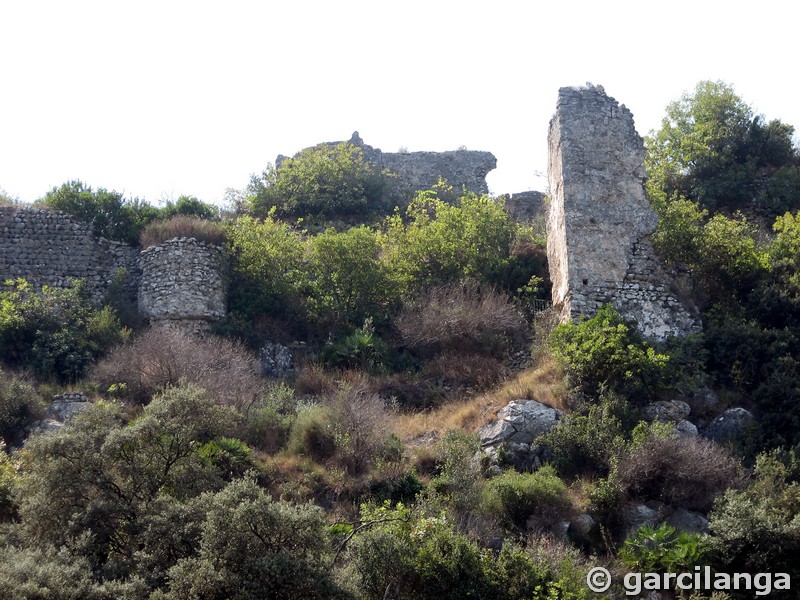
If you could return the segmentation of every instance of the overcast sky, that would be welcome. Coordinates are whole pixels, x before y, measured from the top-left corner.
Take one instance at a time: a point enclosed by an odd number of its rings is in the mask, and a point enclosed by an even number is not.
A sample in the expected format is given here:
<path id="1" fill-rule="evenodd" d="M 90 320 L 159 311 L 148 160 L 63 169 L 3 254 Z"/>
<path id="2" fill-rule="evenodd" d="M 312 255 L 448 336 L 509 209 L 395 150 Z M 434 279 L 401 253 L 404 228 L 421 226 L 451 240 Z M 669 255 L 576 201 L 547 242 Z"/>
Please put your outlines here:
<path id="1" fill-rule="evenodd" d="M 545 188 L 547 124 L 555 108 L 558 87 L 592 82 L 632 110 L 640 135 L 658 127 L 666 105 L 705 78 L 728 82 L 757 112 L 800 128 L 800 79 L 797 75 L 798 8 L 787 2 L 619 1 L 384 1 L 160 1 L 0 0 L 0 189 L 29 202 L 71 178 L 157 203 L 189 193 L 209 202 L 221 202 L 226 188 L 241 188 L 279 154 L 290 154 L 321 141 L 346 140 L 357 129 L 366 143 L 386 151 L 474 149 L 494 152 L 499 167 L 488 176 L 492 194 Z"/>

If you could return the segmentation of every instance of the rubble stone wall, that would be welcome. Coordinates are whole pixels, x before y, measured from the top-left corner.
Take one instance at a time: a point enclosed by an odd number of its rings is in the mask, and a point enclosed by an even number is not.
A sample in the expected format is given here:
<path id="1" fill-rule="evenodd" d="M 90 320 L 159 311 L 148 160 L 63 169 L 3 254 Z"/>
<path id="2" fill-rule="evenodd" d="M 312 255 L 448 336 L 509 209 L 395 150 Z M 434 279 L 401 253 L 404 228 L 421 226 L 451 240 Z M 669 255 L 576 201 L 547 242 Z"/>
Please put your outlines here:
<path id="1" fill-rule="evenodd" d="M 562 321 L 595 314 L 602 304 L 610 303 L 625 317 L 636 321 L 645 336 L 654 340 L 698 331 L 700 326 L 696 314 L 683 306 L 672 289 L 672 275 L 662 267 L 653 249 L 651 238 L 657 224 L 657 216 L 650 206 L 645 194 L 644 145 L 635 128 L 632 113 L 604 93 L 603 87 L 590 85 L 583 88 L 560 88 L 555 116 L 551 120 L 548 138 L 549 148 L 548 174 L 551 191 L 547 217 L 549 270 L 553 286 L 553 304 L 561 313 Z"/>

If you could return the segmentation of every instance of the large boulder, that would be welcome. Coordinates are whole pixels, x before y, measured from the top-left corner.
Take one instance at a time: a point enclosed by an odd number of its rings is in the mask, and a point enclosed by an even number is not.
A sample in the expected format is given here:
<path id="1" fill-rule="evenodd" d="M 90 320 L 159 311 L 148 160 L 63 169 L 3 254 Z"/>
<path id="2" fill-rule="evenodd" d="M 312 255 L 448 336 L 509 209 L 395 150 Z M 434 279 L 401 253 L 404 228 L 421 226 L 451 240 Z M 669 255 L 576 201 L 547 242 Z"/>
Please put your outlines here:
<path id="1" fill-rule="evenodd" d="M 648 421 L 656 421 L 664 423 L 676 423 L 686 419 L 689 415 L 691 411 L 690 407 L 686 402 L 679 400 L 673 400 L 669 401 L 659 401 L 649 404 L 642 409 L 641 414 L 644 419 Z"/>
<path id="2" fill-rule="evenodd" d="M 262 377 L 279 378 L 284 378 L 291 377 L 294 373 L 294 358 L 291 350 L 286 346 L 273 343 L 268 343 L 261 349 L 259 354 L 260 362 L 260 369 Z"/>
<path id="3" fill-rule="evenodd" d="M 561 412 L 534 400 L 520 399 L 511 402 L 497 413 L 498 419 L 481 427 L 479 431 L 482 447 L 495 446 L 503 443 L 526 444 L 530 445 L 536 438 L 552 429 L 561 417 Z"/>
<path id="4" fill-rule="evenodd" d="M 743 408 L 738 407 L 726 410 L 711 422 L 705 433 L 706 437 L 718 443 L 735 442 L 739 442 L 755 425 L 755 420 L 752 413 Z"/>

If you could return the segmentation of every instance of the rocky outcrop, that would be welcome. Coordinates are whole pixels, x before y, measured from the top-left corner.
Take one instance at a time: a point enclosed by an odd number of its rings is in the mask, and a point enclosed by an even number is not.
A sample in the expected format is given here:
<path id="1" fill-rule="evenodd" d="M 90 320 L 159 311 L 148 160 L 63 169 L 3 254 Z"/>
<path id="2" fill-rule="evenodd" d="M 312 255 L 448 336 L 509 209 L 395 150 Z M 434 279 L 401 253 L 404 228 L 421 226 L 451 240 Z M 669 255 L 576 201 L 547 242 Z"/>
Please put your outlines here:
<path id="1" fill-rule="evenodd" d="M 497 419 L 479 428 L 479 435 L 484 452 L 492 462 L 499 463 L 502 454 L 503 461 L 511 464 L 520 471 L 535 470 L 541 466 L 548 450 L 536 442 L 537 438 L 552 429 L 560 419 L 562 413 L 535 400 L 520 399 L 511 402 L 498 412 Z"/>
<path id="2" fill-rule="evenodd" d="M 550 195 L 547 220 L 549 265 L 554 306 L 561 312 L 562 322 L 581 316 L 593 316 L 603 304 L 611 303 L 623 317 L 636 321 L 645 337 L 658 340 L 699 331 L 700 325 L 696 315 L 684 306 L 670 287 L 672 276 L 661 266 L 652 247 L 651 236 L 657 226 L 657 217 L 644 194 L 644 145 L 635 129 L 632 112 L 605 94 L 602 87 L 589 85 L 581 88 L 561 88 L 559 92 L 556 114 L 550 122 L 548 171 Z"/>

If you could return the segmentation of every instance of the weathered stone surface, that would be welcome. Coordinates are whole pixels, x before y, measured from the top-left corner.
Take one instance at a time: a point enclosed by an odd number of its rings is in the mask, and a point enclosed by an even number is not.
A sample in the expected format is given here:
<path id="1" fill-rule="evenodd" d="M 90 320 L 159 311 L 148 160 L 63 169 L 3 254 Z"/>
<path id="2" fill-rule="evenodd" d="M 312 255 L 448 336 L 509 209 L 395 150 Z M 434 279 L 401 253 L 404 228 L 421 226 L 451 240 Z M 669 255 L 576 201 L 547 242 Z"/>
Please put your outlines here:
<path id="1" fill-rule="evenodd" d="M 137 260 L 138 250 L 122 243 L 96 237 L 87 224 L 75 220 L 65 213 L 29 207 L 0 206 L 0 284 L 6 280 L 21 278 L 27 280 L 37 290 L 46 285 L 53 287 L 70 287 L 72 278 L 84 280 L 87 292 L 94 303 L 101 304 L 119 269 L 125 269 L 128 275 L 123 292 L 135 297 L 140 273 Z"/>
<path id="2" fill-rule="evenodd" d="M 554 427 L 560 418 L 561 412 L 534 400 L 521 399 L 513 401 L 499 411 L 497 420 L 480 428 L 479 433 L 483 446 L 490 446 L 505 442 L 530 445 L 536 438 Z"/>
<path id="3" fill-rule="evenodd" d="M 138 292 L 139 312 L 149 320 L 152 326 L 170 329 L 192 326 L 192 320 L 205 324 L 225 318 L 226 308 L 225 259 L 221 248 L 198 241 L 194 238 L 174 238 L 142 251 L 140 261 L 142 276 Z"/>
<path id="4" fill-rule="evenodd" d="M 654 525 L 659 522 L 660 518 L 659 511 L 645 504 L 635 503 L 628 503 L 623 506 L 622 515 L 624 525 L 623 528 L 627 535 L 645 525 Z"/>
<path id="5" fill-rule="evenodd" d="M 533 221 L 540 217 L 544 216 L 546 212 L 545 200 L 545 196 L 542 192 L 534 191 L 527 191 L 501 196 L 505 203 L 505 209 L 515 220 L 524 222 Z"/>
<path id="6" fill-rule="evenodd" d="M 689 415 L 691 410 L 688 404 L 680 400 L 672 400 L 670 401 L 658 401 L 647 405 L 642 409 L 641 414 L 642 418 L 649 421 L 657 421 L 665 423 L 675 423 L 685 420 Z"/>
<path id="7" fill-rule="evenodd" d="M 755 420 L 752 413 L 743 408 L 738 407 L 729 409 L 724 412 L 711 422 L 705 433 L 706 437 L 718 443 L 723 443 L 731 441 L 740 441 L 745 434 L 755 425 Z"/>
<path id="8" fill-rule="evenodd" d="M 683 508 L 678 508 L 671 513 L 666 519 L 666 523 L 674 527 L 679 530 L 691 533 L 709 533 L 709 521 L 705 516 L 697 512 L 687 510 Z"/>
<path id="9" fill-rule="evenodd" d="M 550 122 L 548 175 L 551 191 L 547 218 L 548 256 L 554 306 L 561 312 L 562 322 L 581 316 L 593 316 L 602 304 L 610 303 L 626 318 L 634 320 L 646 337 L 658 340 L 699 331 L 700 325 L 696 315 L 688 311 L 670 289 L 670 276 L 660 264 L 652 247 L 651 236 L 657 226 L 657 216 L 650 207 L 644 191 L 644 149 L 642 139 L 635 130 L 632 112 L 606 95 L 602 87 L 589 85 L 582 88 L 561 88 L 559 92 L 556 114 Z"/>
<path id="10" fill-rule="evenodd" d="M 294 372 L 294 361 L 292 353 L 288 347 L 278 344 L 269 343 L 264 346 L 259 353 L 260 361 L 260 369 L 262 377 L 283 378 L 290 377 Z"/>
<path id="11" fill-rule="evenodd" d="M 91 401 L 88 396 L 81 392 L 67 393 L 55 395 L 52 403 L 48 411 L 48 416 L 62 423 L 68 421 L 76 415 L 85 410 L 91 405 Z"/>
<path id="12" fill-rule="evenodd" d="M 348 142 L 360 147 L 366 159 L 381 169 L 386 169 L 394 175 L 386 180 L 388 193 L 406 196 L 417 191 L 429 189 L 443 177 L 457 192 L 463 189 L 480 194 L 488 193 L 486 175 L 496 167 L 496 158 L 491 152 L 463 150 L 440 152 L 411 152 L 389 153 L 365 144 L 356 131 Z M 288 157 L 279 155 L 274 163 L 279 167 Z M 327 142 L 332 146 L 343 142 Z"/>
<path id="13" fill-rule="evenodd" d="M 675 430 L 677 434 L 686 437 L 695 437 L 699 435 L 698 429 L 696 425 L 689 421 L 684 419 L 679 421 L 675 424 Z"/>

